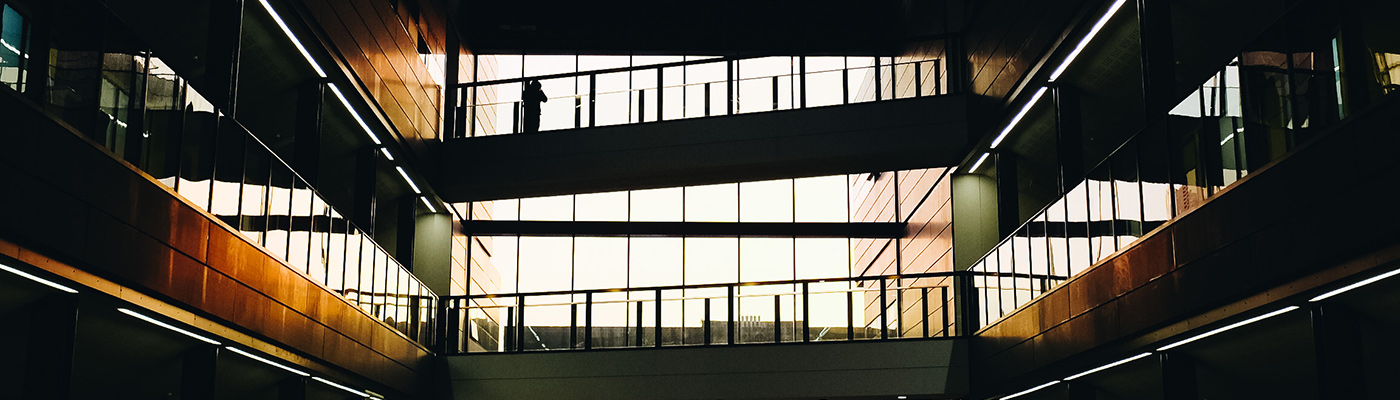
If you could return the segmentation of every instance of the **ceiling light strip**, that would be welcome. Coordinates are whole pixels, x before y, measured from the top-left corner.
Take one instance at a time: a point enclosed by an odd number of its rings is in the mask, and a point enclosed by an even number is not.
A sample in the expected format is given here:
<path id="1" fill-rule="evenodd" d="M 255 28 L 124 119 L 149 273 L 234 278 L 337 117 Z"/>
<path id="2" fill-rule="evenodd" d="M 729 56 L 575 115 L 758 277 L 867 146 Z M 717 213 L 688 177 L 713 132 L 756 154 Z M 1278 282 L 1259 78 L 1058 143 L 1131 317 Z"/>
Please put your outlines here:
<path id="1" fill-rule="evenodd" d="M 317 73 L 319 77 L 323 78 L 327 77 L 326 73 L 312 57 L 300 41 L 290 29 L 277 12 L 275 12 L 267 0 L 258 0 L 264 9 L 268 12 L 283 32 L 291 41 L 300 53 Z"/>
<path id="2" fill-rule="evenodd" d="M 1252 318 L 1210 331 L 1199 335 L 1158 348 L 1157 351 L 1164 351 L 1190 343 L 1222 332 L 1242 326 L 1295 310 L 1301 308 L 1298 306 L 1290 306 L 1263 315 Z"/>
<path id="3" fill-rule="evenodd" d="M 1000 398 L 1002 400 L 1008 400 L 1034 392 L 1059 383 L 1062 381 L 1056 380 L 1020 392 Z"/>
<path id="4" fill-rule="evenodd" d="M 1049 82 L 1054 82 L 1061 75 L 1097 34 L 1126 2 L 1126 0 L 1117 0 L 1113 4 L 1099 19 L 1085 36 L 1076 46 L 1060 65 L 1052 72 L 1049 78 Z"/>
<path id="5" fill-rule="evenodd" d="M 437 213 L 437 209 L 436 208 L 426 196 L 420 196 L 420 200 L 428 207 L 431 212 L 436 213 Z"/>
<path id="6" fill-rule="evenodd" d="M 310 373 L 303 372 L 270 360 L 233 347 L 225 347 L 229 350 L 255 360 L 257 360 L 266 364 L 277 367 L 297 375 L 305 377 L 310 376 Z"/>
<path id="7" fill-rule="evenodd" d="M 125 308 L 118 308 L 118 311 L 128 315 L 167 329 L 213 345 L 221 345 L 221 343 L 217 341 L 181 328 L 171 325 L 155 319 Z"/>
<path id="8" fill-rule="evenodd" d="M 978 159 L 971 167 L 968 173 L 975 173 L 977 170 L 989 156 L 990 153 L 983 153 Z"/>
<path id="9" fill-rule="evenodd" d="M 1041 87 L 1034 93 L 1032 97 L 1020 110 L 992 142 L 990 148 L 996 148 L 1015 127 L 1044 94 L 1048 89 L 1045 87 Z"/>
<path id="10" fill-rule="evenodd" d="M 1077 374 L 1068 377 L 1063 380 L 1067 381 L 1072 380 L 1120 365 L 1140 359 L 1150 356 L 1152 352 L 1146 352 L 1132 357 L 1108 364 Z"/>
<path id="11" fill-rule="evenodd" d="M 402 166 L 395 166 L 397 171 L 404 179 L 408 183 L 412 189 L 416 194 L 421 194 L 422 192 L 416 184 L 408 175 Z"/>
<path id="12" fill-rule="evenodd" d="M 1392 271 L 1337 289 L 1313 298 L 1308 301 L 1312 302 L 1318 302 L 1354 289 L 1400 274 L 1400 268 Z"/>
<path id="13" fill-rule="evenodd" d="M 328 85 L 333 93 L 339 100 L 359 125 L 371 139 L 375 145 L 382 145 L 382 143 L 355 109 L 351 105 L 348 100 L 338 88 L 338 86 L 334 83 L 329 83 Z"/>
<path id="14" fill-rule="evenodd" d="M 366 398 L 371 397 L 368 393 L 362 391 L 356 390 L 346 386 L 324 379 L 320 377 L 313 377 L 311 378 L 317 381 L 328 385 L 348 392 L 356 395 L 362 398 Z"/>
<path id="15" fill-rule="evenodd" d="M 78 291 L 63 285 L 39 277 L 2 264 L 0 264 L 0 268 L 11 273 L 65 292 L 74 294 L 78 293 Z"/>

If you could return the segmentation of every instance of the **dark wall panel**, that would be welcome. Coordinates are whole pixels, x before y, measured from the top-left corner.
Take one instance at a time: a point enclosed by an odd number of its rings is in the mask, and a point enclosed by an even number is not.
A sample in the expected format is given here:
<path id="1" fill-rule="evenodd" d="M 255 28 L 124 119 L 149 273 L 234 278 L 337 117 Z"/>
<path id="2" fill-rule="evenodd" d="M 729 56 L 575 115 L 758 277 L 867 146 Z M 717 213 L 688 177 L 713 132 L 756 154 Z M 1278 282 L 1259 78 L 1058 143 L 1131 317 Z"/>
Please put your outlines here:
<path id="1" fill-rule="evenodd" d="M 1025 306 L 980 331 L 973 343 L 974 375 L 988 385 L 1015 379 L 1028 372 L 1060 362 L 1079 353 L 1169 326 L 1178 329 L 1231 315 L 1218 312 L 1201 314 L 1246 298 L 1277 299 L 1275 292 L 1298 293 L 1368 269 L 1400 261 L 1400 234 L 1393 229 L 1400 221 L 1390 201 L 1400 195 L 1400 189 L 1391 183 L 1400 171 L 1400 160 L 1388 154 L 1400 144 L 1400 97 L 1390 101 L 1245 179 L 1208 202 Z M 1336 167 L 1344 165 L 1348 173 L 1336 174 Z M 1178 324 L 1188 319 L 1204 321 Z"/>

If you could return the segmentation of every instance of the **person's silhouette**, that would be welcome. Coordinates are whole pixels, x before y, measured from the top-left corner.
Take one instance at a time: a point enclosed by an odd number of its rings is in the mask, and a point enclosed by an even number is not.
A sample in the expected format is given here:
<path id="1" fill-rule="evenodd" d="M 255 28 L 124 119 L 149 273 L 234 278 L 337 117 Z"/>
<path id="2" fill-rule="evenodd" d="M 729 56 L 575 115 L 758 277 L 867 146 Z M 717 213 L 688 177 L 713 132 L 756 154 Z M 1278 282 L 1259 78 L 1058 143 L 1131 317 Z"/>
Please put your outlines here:
<path id="1" fill-rule="evenodd" d="M 547 102 L 547 98 L 545 94 L 542 90 L 542 84 L 537 80 L 530 80 L 526 84 L 522 94 L 522 103 L 523 132 L 537 132 L 539 129 L 541 113 L 541 102 Z"/>

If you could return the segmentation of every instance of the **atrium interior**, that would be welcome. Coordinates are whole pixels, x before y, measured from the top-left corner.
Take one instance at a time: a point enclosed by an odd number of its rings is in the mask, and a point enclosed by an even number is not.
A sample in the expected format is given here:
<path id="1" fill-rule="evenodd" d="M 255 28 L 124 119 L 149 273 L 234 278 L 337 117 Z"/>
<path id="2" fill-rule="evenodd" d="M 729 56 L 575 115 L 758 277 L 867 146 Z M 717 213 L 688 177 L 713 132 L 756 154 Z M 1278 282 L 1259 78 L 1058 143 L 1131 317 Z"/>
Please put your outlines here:
<path id="1" fill-rule="evenodd" d="M 1382 0 L 838 0 L 741 2 L 362 0 L 0 0 L 0 183 L 0 307 L 0 382 L 17 399 L 723 399 L 727 400 L 1389 398 L 1400 323 L 1400 214 L 1394 211 L 1400 162 L 1400 3 Z"/>

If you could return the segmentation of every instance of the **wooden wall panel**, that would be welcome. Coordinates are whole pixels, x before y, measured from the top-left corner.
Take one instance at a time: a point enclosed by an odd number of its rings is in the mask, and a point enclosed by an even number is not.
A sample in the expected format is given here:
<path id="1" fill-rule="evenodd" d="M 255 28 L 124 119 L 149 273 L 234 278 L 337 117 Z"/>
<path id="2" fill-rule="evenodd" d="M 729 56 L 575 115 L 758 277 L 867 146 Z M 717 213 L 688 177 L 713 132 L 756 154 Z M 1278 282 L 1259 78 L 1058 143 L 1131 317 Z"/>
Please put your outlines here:
<path id="1" fill-rule="evenodd" d="M 445 39 L 447 32 L 445 16 L 435 2 L 421 2 L 422 8 L 417 23 L 405 11 L 393 9 L 389 2 L 365 0 L 338 1 L 334 0 L 301 0 L 309 19 L 324 30 L 331 45 L 344 57 L 351 72 L 363 84 L 365 89 L 409 147 L 425 159 L 429 157 L 427 141 L 438 140 L 442 118 L 442 87 L 445 82 L 444 58 L 447 54 Z M 420 32 L 430 54 L 438 56 L 426 58 L 418 53 L 418 39 Z"/>
<path id="2" fill-rule="evenodd" d="M 999 122 L 1007 97 L 1028 72 L 1043 58 L 1062 32 L 1069 28 L 1084 9 L 1104 2 L 1097 0 L 1055 0 L 1049 1 L 997 0 L 977 2 L 964 37 L 967 61 L 967 74 L 971 119 L 986 124 L 971 131 L 979 131 Z"/>
<path id="3" fill-rule="evenodd" d="M 403 392 L 417 395 L 426 391 L 431 369 L 430 352 L 257 246 L 213 216 L 198 209 L 148 175 L 118 159 L 78 133 L 56 123 L 12 94 L 0 94 L 0 120 L 13 121 L 17 129 L 0 130 L 0 148 L 29 156 L 0 158 L 0 182 L 6 182 L 17 196 L 0 197 L 0 238 L 32 251 L 223 322 L 302 354 L 340 367 Z"/>

